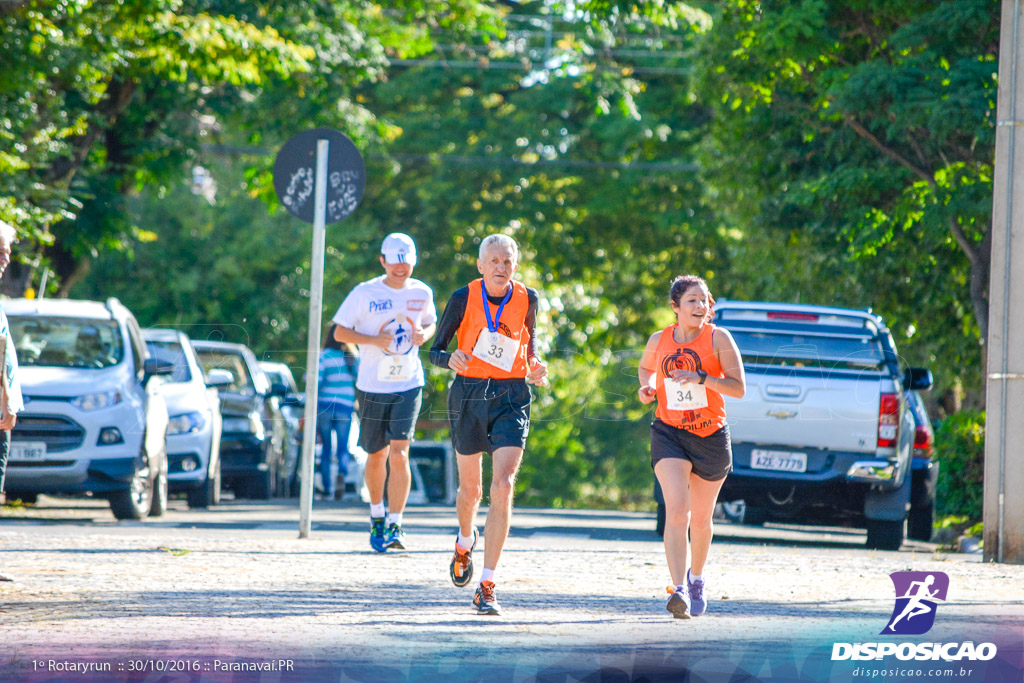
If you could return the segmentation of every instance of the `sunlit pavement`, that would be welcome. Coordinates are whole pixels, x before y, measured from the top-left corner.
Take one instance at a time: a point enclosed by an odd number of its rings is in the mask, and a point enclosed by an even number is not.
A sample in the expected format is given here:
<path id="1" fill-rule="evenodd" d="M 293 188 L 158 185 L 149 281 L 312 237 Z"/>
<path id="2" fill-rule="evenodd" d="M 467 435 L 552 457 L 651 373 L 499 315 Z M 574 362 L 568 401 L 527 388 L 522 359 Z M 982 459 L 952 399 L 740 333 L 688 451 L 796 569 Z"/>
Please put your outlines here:
<path id="1" fill-rule="evenodd" d="M 355 501 L 314 503 L 312 538 L 298 539 L 298 501 L 229 501 L 208 510 L 190 510 L 178 499 L 162 519 L 117 523 L 103 501 L 41 497 L 38 506 L 4 509 L 0 524 L 0 566 L 15 582 L 0 584 L 0 650 L 19 671 L 35 657 L 99 657 L 291 658 L 311 666 L 377 666 L 382 656 L 408 678 L 423 665 L 431 676 L 477 677 L 475 666 L 502 665 L 510 675 L 580 662 L 677 662 L 682 655 L 687 667 L 714 661 L 763 663 L 771 653 L 829 649 L 833 641 L 876 639 L 894 609 L 890 571 L 942 571 L 950 576 L 950 591 L 928 639 L 1017 638 L 1024 623 L 1024 567 L 980 563 L 980 556 L 941 553 L 934 544 L 909 542 L 898 552 L 866 551 L 863 533 L 848 529 L 718 524 L 707 576 L 710 602 L 707 616 L 675 621 L 664 609 L 669 578 L 652 514 L 586 510 L 518 509 L 496 579 L 503 612 L 499 617 L 480 617 L 471 610 L 472 588 L 456 589 L 447 576 L 455 526 L 453 508 L 417 507 L 407 510 L 408 552 L 379 555 L 369 549 L 367 507 Z M 480 569 L 483 548 L 474 555 Z"/>

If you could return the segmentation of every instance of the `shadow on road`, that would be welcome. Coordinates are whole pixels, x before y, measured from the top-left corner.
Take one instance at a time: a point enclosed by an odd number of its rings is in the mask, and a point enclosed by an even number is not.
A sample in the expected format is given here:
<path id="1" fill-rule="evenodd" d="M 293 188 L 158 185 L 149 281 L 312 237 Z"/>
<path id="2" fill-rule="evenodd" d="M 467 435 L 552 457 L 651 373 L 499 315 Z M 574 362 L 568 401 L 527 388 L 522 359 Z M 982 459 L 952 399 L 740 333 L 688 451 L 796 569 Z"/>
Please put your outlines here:
<path id="1" fill-rule="evenodd" d="M 0 524 L 76 525 L 113 528 L 128 527 L 217 530 L 228 532 L 252 530 L 284 531 L 298 528 L 298 501 L 229 501 L 206 510 L 189 510 L 181 500 L 174 501 L 166 516 L 137 522 L 114 520 L 105 502 L 86 499 L 47 498 L 41 506 L 7 506 L 0 510 Z M 584 537 L 600 541 L 627 542 L 661 542 L 655 531 L 653 514 L 632 512 L 517 508 L 510 534 L 514 539 L 541 536 L 576 538 Z M 864 531 L 849 528 L 794 526 L 770 524 L 758 528 L 720 521 L 716 523 L 716 543 L 801 548 L 841 549 L 864 549 Z M 316 533 L 360 533 L 368 530 L 368 522 L 364 520 L 365 508 L 360 502 L 317 503 L 313 510 L 312 530 Z M 409 508 L 404 527 L 410 534 L 451 535 L 455 530 L 455 511 L 450 507 L 423 506 Z M 933 544 L 907 541 L 903 550 L 927 551 L 936 549 Z M 479 522 L 483 522 L 483 509 Z"/>

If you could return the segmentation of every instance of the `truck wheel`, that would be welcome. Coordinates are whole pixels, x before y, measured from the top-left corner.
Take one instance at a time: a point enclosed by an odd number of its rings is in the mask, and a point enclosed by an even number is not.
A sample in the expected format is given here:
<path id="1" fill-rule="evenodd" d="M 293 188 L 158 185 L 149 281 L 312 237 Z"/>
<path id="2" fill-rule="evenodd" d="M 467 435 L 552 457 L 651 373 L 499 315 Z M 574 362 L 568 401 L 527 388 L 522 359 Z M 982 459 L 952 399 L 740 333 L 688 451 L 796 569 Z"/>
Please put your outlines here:
<path id="1" fill-rule="evenodd" d="M 215 473 L 212 477 L 208 475 L 200 488 L 189 490 L 187 494 L 187 500 L 189 508 L 206 508 L 212 505 L 216 505 L 220 503 L 221 484 L 221 476 L 220 463 L 218 462 L 215 468 Z"/>
<path id="2" fill-rule="evenodd" d="M 245 487 L 247 497 L 259 500 L 269 500 L 273 494 L 273 489 L 274 481 L 273 474 L 270 470 L 259 472 L 248 480 Z"/>
<path id="3" fill-rule="evenodd" d="M 871 549 L 894 551 L 899 550 L 904 538 L 905 521 L 880 520 L 868 520 L 866 525 L 867 531 L 867 539 L 866 546 Z"/>
<path id="4" fill-rule="evenodd" d="M 924 541 L 930 541 L 934 530 L 934 521 L 935 517 L 934 500 L 924 505 L 916 508 L 912 506 L 908 518 L 908 529 L 907 536 L 913 540 Z"/>
<path id="5" fill-rule="evenodd" d="M 741 524 L 744 518 L 746 507 L 744 500 L 730 501 L 720 503 L 723 514 L 728 521 L 735 524 Z"/>
<path id="6" fill-rule="evenodd" d="M 659 537 L 664 537 L 666 518 L 666 507 L 664 503 L 658 503 L 657 511 L 656 532 Z"/>

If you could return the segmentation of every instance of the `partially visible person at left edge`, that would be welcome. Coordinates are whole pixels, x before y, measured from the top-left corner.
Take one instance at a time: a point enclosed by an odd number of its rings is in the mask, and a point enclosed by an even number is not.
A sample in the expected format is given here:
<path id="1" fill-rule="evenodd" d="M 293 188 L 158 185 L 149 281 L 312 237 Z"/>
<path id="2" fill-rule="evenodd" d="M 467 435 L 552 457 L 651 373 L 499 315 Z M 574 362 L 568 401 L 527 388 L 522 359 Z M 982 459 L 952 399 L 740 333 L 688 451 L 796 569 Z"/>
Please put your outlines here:
<path id="1" fill-rule="evenodd" d="M 4 504 L 4 484 L 6 468 L 10 449 L 11 433 L 16 421 L 16 415 L 23 407 L 22 395 L 17 377 L 18 364 L 14 345 L 5 313 L 0 304 L 0 335 L 4 340 L 3 366 L 0 370 L 3 391 L 0 391 L 0 504 Z M 10 262 L 11 246 L 17 237 L 14 227 L 0 220 L 0 278 Z M 0 571 L 0 581 L 12 581 L 9 576 Z"/>

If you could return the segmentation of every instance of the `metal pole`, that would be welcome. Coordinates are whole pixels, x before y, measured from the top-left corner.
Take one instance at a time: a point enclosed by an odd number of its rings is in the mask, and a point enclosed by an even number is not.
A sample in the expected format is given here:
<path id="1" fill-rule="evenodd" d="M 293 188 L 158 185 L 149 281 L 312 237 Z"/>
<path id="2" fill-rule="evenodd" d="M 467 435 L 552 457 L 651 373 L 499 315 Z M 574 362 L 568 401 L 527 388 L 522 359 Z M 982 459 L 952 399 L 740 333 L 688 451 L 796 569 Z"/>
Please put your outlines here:
<path id="1" fill-rule="evenodd" d="M 1018 119 L 1024 109 L 1024 102 L 1017 102 L 1024 94 L 1024 84 L 1019 84 L 1020 34 L 1021 5 L 1019 0 L 1003 0 L 1002 4 L 996 137 L 989 306 L 988 355 L 986 382 L 986 428 L 984 474 L 984 560 L 1024 564 L 1024 500 L 1008 492 L 1019 491 L 1024 482 L 1024 433 L 1019 420 L 1010 420 L 1010 415 L 1019 415 L 1024 406 L 1024 386 L 1020 355 L 1014 352 L 1024 341 L 1024 322 L 1013 312 L 1021 310 L 1019 278 L 1024 277 L 1024 243 L 1013 238 L 1024 226 L 1024 204 L 1014 201 L 1014 194 L 1021 189 L 1016 172 L 1016 155 L 1023 151 L 1015 145 L 1017 132 L 1024 127 L 1024 121 Z"/>
<path id="2" fill-rule="evenodd" d="M 1010 301 L 1009 293 L 1011 269 L 1011 250 L 1009 242 L 1012 234 L 1015 135 L 1012 129 L 1008 141 L 1006 195 L 1006 238 L 1008 243 L 1005 250 L 1003 292 L 1004 291 L 1002 336 L 1003 340 L 1000 368 L 1003 375 L 1001 379 L 999 425 L 1005 425 L 1007 414 L 1007 383 L 1006 374 L 1009 368 L 1009 346 L 1007 342 L 1009 335 Z M 997 561 L 1002 563 L 1004 551 L 1006 467 L 1006 438 L 999 438 L 999 449 L 998 538 Z M 1017 109 L 1017 60 L 1016 56 L 1019 39 L 1019 0 L 1014 0 L 1014 15 L 1013 22 L 1011 84 L 1010 101 L 1011 111 L 1010 120 L 1016 121 Z"/>
<path id="3" fill-rule="evenodd" d="M 313 491 L 314 454 L 318 391 L 318 377 L 321 325 L 325 242 L 325 224 L 329 141 L 321 138 L 317 143 L 317 164 L 315 186 L 315 207 L 312 251 L 309 319 L 303 440 L 301 462 L 300 521 L 299 538 L 308 538 L 310 534 Z"/>

